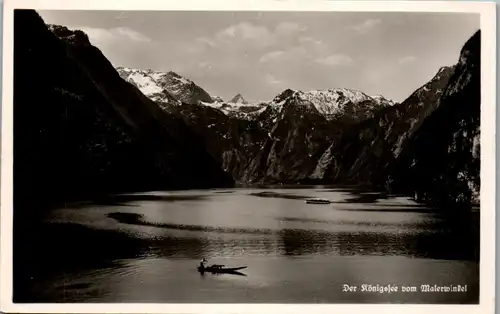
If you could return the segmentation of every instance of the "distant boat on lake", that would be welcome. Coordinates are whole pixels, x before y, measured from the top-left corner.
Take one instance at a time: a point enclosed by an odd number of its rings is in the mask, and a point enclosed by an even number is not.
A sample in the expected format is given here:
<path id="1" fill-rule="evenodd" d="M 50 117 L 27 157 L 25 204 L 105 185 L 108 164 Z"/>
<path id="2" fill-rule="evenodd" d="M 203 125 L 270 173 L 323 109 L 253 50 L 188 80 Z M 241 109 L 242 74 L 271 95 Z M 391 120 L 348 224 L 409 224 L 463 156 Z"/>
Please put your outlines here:
<path id="1" fill-rule="evenodd" d="M 330 200 L 324 199 L 317 198 L 313 199 L 309 199 L 305 201 L 308 204 L 330 204 L 331 202 Z"/>

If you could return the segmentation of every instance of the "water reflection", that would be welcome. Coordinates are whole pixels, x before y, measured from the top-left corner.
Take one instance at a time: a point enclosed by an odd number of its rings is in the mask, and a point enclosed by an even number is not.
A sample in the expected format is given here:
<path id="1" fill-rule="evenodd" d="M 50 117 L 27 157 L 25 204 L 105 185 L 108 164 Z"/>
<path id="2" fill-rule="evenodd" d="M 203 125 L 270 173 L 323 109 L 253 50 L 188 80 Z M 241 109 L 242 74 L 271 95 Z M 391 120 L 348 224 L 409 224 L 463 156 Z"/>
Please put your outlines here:
<path id="1" fill-rule="evenodd" d="M 283 193 L 273 192 L 269 192 L 265 191 L 267 192 L 250 193 L 250 195 L 259 197 L 264 198 L 275 198 L 290 199 L 305 200 L 309 198 L 308 196 Z"/>
<path id="2" fill-rule="evenodd" d="M 271 229 L 261 228 L 257 228 L 253 229 L 249 228 L 234 228 L 216 227 L 196 225 L 167 223 L 144 221 L 144 215 L 140 214 L 132 213 L 126 213 L 116 212 L 106 215 L 109 217 L 115 219 L 120 222 L 128 224 L 144 226 L 150 226 L 167 229 L 173 229 L 191 231 L 219 232 L 222 233 L 235 233 L 268 234 L 275 233 L 275 231 Z"/>
<path id="3" fill-rule="evenodd" d="M 95 206 L 127 206 L 136 207 L 136 204 L 131 204 L 129 203 L 141 201 L 162 202 L 196 201 L 202 201 L 206 199 L 208 195 L 200 194 L 178 195 L 180 194 L 118 194 L 116 195 L 108 195 L 97 198 L 95 200 L 78 202 L 69 203 L 65 204 L 65 207 L 76 208 L 83 208 Z M 221 193 L 230 193 L 228 192 L 218 192 Z"/>
<path id="4" fill-rule="evenodd" d="M 220 273 L 200 272 L 199 272 L 201 277 L 210 276 L 222 276 L 231 275 L 247 277 L 247 275 L 238 271 L 226 271 L 228 272 Z"/>
<path id="5" fill-rule="evenodd" d="M 367 232 L 349 233 L 342 232 L 336 233 L 327 233 L 323 234 L 309 231 L 297 230 L 285 230 L 280 233 L 281 242 L 279 246 L 284 255 L 293 255 L 297 256 L 306 255 L 339 255 L 343 256 L 360 255 L 380 255 L 405 256 L 414 257 L 452 260 L 456 259 L 473 260 L 477 257 L 470 253 L 471 245 L 470 241 L 464 242 L 459 245 L 453 245 L 454 241 L 447 236 L 437 236 L 434 234 L 413 234 L 371 233 Z M 465 250 L 458 250 L 460 245 Z"/>
<path id="6" fill-rule="evenodd" d="M 373 204 L 377 206 L 377 207 L 353 208 L 342 208 L 338 210 L 357 212 L 373 212 L 400 213 L 409 212 L 416 213 L 420 213 L 437 214 L 427 207 L 421 207 L 413 205 L 385 204 L 381 204 L 379 205 Z M 342 204 L 342 202 L 338 202 L 338 204 Z M 389 208 L 393 206 L 395 208 Z"/>
<path id="7" fill-rule="evenodd" d="M 46 234 L 37 236 L 39 242 L 30 255 L 34 258 L 42 255 L 47 257 L 35 264 L 36 268 L 44 273 L 51 269 L 55 271 L 68 266 L 75 267 L 113 267 L 113 261 L 120 259 L 153 256 L 164 258 L 179 258 L 200 259 L 204 257 L 221 257 L 254 255 L 271 256 L 278 254 L 286 256 L 333 255 L 347 256 L 358 255 L 386 255 L 420 257 L 450 260 L 474 260 L 479 252 L 474 252 L 474 239 L 462 236 L 457 240 L 456 235 L 446 233 L 438 234 L 434 232 L 423 233 L 345 232 L 330 232 L 311 230 L 289 229 L 285 228 L 268 234 L 229 234 L 224 235 L 195 233 L 177 237 L 167 235 L 146 239 L 131 238 L 125 235 L 95 230 L 77 225 L 67 225 L 65 226 L 52 226 L 53 230 L 63 228 L 66 234 L 73 236 L 76 240 L 69 246 L 64 239 Z M 48 240 L 52 244 L 52 250 L 40 249 Z"/>
<path id="8" fill-rule="evenodd" d="M 383 200 L 388 198 L 390 196 L 386 193 L 382 193 L 373 192 L 369 193 L 353 193 L 353 197 L 345 199 L 345 202 L 350 203 L 374 203 L 378 201 L 379 200 Z"/>
<path id="9" fill-rule="evenodd" d="M 283 191 L 227 190 L 204 192 L 143 194 L 114 196 L 70 208 L 62 208 L 52 213 L 46 222 L 15 237 L 14 269 L 16 302 L 63 300 L 81 301 L 98 300 L 138 302 L 187 300 L 193 302 L 219 300 L 247 302 L 253 300 L 250 294 L 259 296 L 257 300 L 354 301 L 343 294 L 331 295 L 324 292 L 337 288 L 331 283 L 340 280 L 355 282 L 369 277 L 398 282 L 403 277 L 410 281 L 418 281 L 421 274 L 428 281 L 440 275 L 443 282 L 464 279 L 475 283 L 479 250 L 479 214 L 456 214 L 431 212 L 431 209 L 376 194 L 358 193 L 345 194 L 323 190 Z M 218 260 L 229 260 L 226 265 L 250 265 L 248 271 L 236 276 L 212 275 L 200 277 L 196 270 L 197 262 L 203 257 Z M 301 200 L 319 195 L 336 199 L 332 206 L 309 206 Z M 140 290 L 143 284 L 156 292 L 152 295 Z"/>
<path id="10" fill-rule="evenodd" d="M 296 222 L 320 224 L 335 225 L 351 225 L 373 227 L 389 227 L 422 228 L 430 228 L 438 226 L 443 221 L 435 220 L 409 221 L 386 222 L 376 221 L 358 221 L 336 220 L 329 220 L 312 218 L 298 217 L 279 217 L 275 220 L 286 222 Z M 400 211 L 403 212 L 408 212 L 406 211 Z"/>

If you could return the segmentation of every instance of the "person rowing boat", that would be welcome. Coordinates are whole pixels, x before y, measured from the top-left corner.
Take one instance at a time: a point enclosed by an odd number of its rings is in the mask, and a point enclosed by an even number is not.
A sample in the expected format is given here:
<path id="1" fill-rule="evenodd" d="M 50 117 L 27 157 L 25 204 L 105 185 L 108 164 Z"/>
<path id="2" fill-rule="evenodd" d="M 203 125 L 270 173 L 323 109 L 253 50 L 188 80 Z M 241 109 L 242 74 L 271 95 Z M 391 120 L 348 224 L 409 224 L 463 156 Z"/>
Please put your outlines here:
<path id="1" fill-rule="evenodd" d="M 199 268 L 201 269 L 205 269 L 206 267 L 205 268 L 205 263 L 207 263 L 207 260 L 204 258 L 203 258 L 200 263 L 200 264 Z"/>
<path id="2" fill-rule="evenodd" d="M 239 270 L 247 268 L 247 266 L 234 267 L 230 268 L 225 267 L 225 265 L 219 265 L 215 264 L 208 266 L 206 266 L 206 265 L 208 261 L 204 258 L 201 261 L 199 267 L 198 265 L 198 270 L 202 275 L 206 272 L 212 273 L 215 274 L 232 274 L 234 275 L 247 276 L 237 271 Z"/>
<path id="3" fill-rule="evenodd" d="M 216 264 L 206 267 L 205 264 L 209 262 L 204 258 L 203 258 L 200 263 L 199 269 L 201 270 L 210 269 L 222 269 L 225 265 Z"/>

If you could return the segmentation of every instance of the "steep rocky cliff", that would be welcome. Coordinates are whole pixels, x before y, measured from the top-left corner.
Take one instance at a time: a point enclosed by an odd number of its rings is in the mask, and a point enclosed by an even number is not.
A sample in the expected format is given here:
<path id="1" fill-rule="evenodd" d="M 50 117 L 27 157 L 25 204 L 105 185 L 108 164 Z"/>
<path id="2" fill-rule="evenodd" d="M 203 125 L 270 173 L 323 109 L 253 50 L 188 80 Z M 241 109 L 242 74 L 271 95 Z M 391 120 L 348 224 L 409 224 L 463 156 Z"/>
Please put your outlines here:
<path id="1" fill-rule="evenodd" d="M 311 181 L 352 183 L 373 185 L 383 188 L 388 169 L 399 156 L 404 145 L 431 112 L 436 109 L 438 100 L 447 84 L 453 72 L 453 67 L 442 67 L 430 81 L 418 89 L 402 103 L 394 106 L 386 107 L 376 112 L 373 118 L 345 127 L 334 139 L 331 144 L 321 157 L 314 171 L 310 176 Z"/>
<path id="2" fill-rule="evenodd" d="M 258 117 L 258 127 L 266 132 L 258 144 L 258 152 L 247 166 L 242 178 L 247 182 L 272 183 L 300 183 L 312 170 L 321 153 L 327 146 L 336 126 L 330 123 L 312 102 L 302 98 L 300 93 L 287 90 L 276 97 Z"/>
<path id="3" fill-rule="evenodd" d="M 196 103 L 187 103 L 182 100 L 190 97 L 189 90 L 185 91 L 186 95 L 173 94 L 165 89 L 156 78 L 159 74 L 150 70 L 136 70 L 118 68 L 121 77 L 135 85 L 158 104 L 166 112 L 180 114 L 190 128 L 203 139 L 212 157 L 222 163 L 224 170 L 232 175 L 234 179 L 242 183 L 300 183 L 308 180 L 308 177 L 315 168 L 318 160 L 336 134 L 345 126 L 372 118 L 379 109 L 395 105 L 383 96 L 371 97 L 359 91 L 342 88 L 304 92 L 287 89 L 278 95 L 270 102 L 248 103 L 239 93 L 228 102 L 215 97 L 211 103 L 201 99 Z M 162 101 L 162 97 L 167 94 L 177 99 L 177 102 L 169 99 Z M 179 77 L 180 81 L 191 82 L 188 78 Z"/>
<path id="4" fill-rule="evenodd" d="M 315 168 L 318 160 L 336 135 L 344 127 L 370 118 L 381 108 L 394 105 L 390 101 L 371 98 L 360 92 L 346 89 L 307 92 L 295 91 L 288 89 L 276 96 L 271 102 L 255 104 L 231 103 L 214 103 L 210 104 L 201 102 L 197 105 L 170 106 L 164 110 L 179 112 L 191 128 L 204 139 L 213 157 L 221 162 L 225 171 L 232 174 L 237 181 L 244 183 L 260 183 L 264 184 L 285 183 L 294 184 L 308 181 L 310 175 Z"/>
<path id="5" fill-rule="evenodd" d="M 440 97 L 437 109 L 424 121 L 422 125 L 404 147 L 400 158 L 393 168 L 390 174 L 391 185 L 409 193 L 413 192 L 422 200 L 444 206 L 459 204 L 466 205 L 479 202 L 480 178 L 480 128 L 481 86 L 480 77 L 481 34 L 478 30 L 467 42 L 461 50 L 460 57 L 454 72 Z"/>
<path id="6" fill-rule="evenodd" d="M 190 105 L 185 105 L 170 109 L 180 113 L 183 116 L 186 123 L 194 132 L 204 139 L 205 143 L 213 157 L 222 163 L 224 170 L 232 175 L 235 180 L 241 183 L 246 183 L 246 175 L 248 166 L 260 150 L 263 143 L 268 136 L 266 129 L 260 127 L 259 122 L 255 120 L 235 117 L 235 116 L 225 114 L 219 110 L 208 106 Z"/>
<path id="7" fill-rule="evenodd" d="M 454 66 L 441 68 L 433 79 L 416 91 L 401 104 L 382 109 L 376 113 L 374 118 L 349 126 L 341 131 L 321 157 L 313 173 L 309 176 L 310 182 L 367 184 L 380 189 L 386 189 L 390 192 L 405 193 L 430 204 L 452 208 L 458 205 L 468 206 L 479 201 L 480 171 L 480 120 L 480 31 L 477 31 L 463 47 L 458 63 Z"/>
<path id="8" fill-rule="evenodd" d="M 86 197 L 95 193 L 164 188 L 194 188 L 233 185 L 233 179 L 220 169 L 220 165 L 207 153 L 203 141 L 188 128 L 181 117 L 166 113 L 156 104 L 141 93 L 137 88 L 121 79 L 112 65 L 81 31 L 71 31 L 64 27 L 51 26 L 49 30 L 37 13 L 31 10 L 16 10 L 14 18 L 14 195 L 16 205 L 31 201 L 37 204 L 47 201 L 59 201 L 65 198 Z"/>

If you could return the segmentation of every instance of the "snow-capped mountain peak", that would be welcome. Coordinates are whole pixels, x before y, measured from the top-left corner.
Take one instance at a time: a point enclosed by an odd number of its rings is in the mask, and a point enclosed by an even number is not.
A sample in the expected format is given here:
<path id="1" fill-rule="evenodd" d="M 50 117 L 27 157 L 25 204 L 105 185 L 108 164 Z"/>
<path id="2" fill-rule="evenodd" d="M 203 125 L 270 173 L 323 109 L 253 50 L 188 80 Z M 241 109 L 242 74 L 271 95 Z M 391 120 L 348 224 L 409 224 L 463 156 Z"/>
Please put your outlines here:
<path id="1" fill-rule="evenodd" d="M 395 104 L 394 101 L 391 100 L 386 98 L 385 96 L 381 95 L 375 95 L 370 97 L 372 98 L 378 102 L 378 103 L 382 105 L 383 104 L 391 106 Z"/>
<path id="2" fill-rule="evenodd" d="M 223 103 L 224 101 L 222 97 L 218 96 L 212 96 L 213 103 L 214 102 Z"/>
<path id="3" fill-rule="evenodd" d="M 180 83 L 181 84 L 189 85 L 194 84 L 194 82 L 187 78 L 185 78 L 174 72 L 172 71 L 168 71 L 166 75 L 170 77 L 174 80 Z"/>
<path id="4" fill-rule="evenodd" d="M 118 67 L 116 69 L 122 78 L 138 87 L 143 94 L 155 101 L 165 102 L 169 102 L 169 98 L 173 97 L 174 98 L 181 102 L 189 104 L 196 104 L 201 101 L 209 103 L 213 102 L 212 98 L 207 92 L 190 80 L 172 71 L 164 72 L 160 72 L 147 69 L 147 70 L 136 69 L 124 67 Z"/>
<path id="5" fill-rule="evenodd" d="M 217 109 L 224 113 L 225 115 L 242 119 L 248 120 L 252 119 L 256 117 L 266 109 L 267 103 L 257 103 L 253 104 L 249 103 L 239 103 L 218 101 L 214 101 L 213 103 L 200 102 L 200 105 L 207 106 Z"/>
<path id="6" fill-rule="evenodd" d="M 335 88 L 324 90 L 311 90 L 306 92 L 288 89 L 277 95 L 272 101 L 265 103 L 249 103 L 239 93 L 228 102 L 224 102 L 221 97 L 212 97 L 205 91 L 191 80 L 171 71 L 167 72 L 161 72 L 120 67 L 116 69 L 122 78 L 135 85 L 148 97 L 155 101 L 159 102 L 179 104 L 183 103 L 207 106 L 220 110 L 226 115 L 244 118 L 252 118 L 257 116 L 270 106 L 280 113 L 282 107 L 287 103 L 291 105 L 303 105 L 311 108 L 327 119 L 332 120 L 340 117 L 349 116 L 357 120 L 371 116 L 375 109 L 387 106 L 391 106 L 395 103 L 380 95 L 370 96 L 358 90 L 343 88 Z"/>
<path id="7" fill-rule="evenodd" d="M 160 73 L 149 70 L 135 69 L 124 67 L 119 67 L 115 69 L 124 80 L 134 85 L 146 96 L 154 101 L 170 103 L 169 98 L 166 94 L 168 92 L 164 90 L 158 82 L 162 76 Z"/>
<path id="8" fill-rule="evenodd" d="M 248 103 L 239 92 L 237 95 L 232 98 L 229 102 L 231 103 L 240 104 L 248 104 Z"/>
<path id="9" fill-rule="evenodd" d="M 350 111 L 361 111 L 372 110 L 378 107 L 394 105 L 392 101 L 388 100 L 384 96 L 371 97 L 360 91 L 346 88 L 334 88 L 336 89 L 320 90 L 313 90 L 305 92 L 298 90 L 296 91 L 288 89 L 276 96 L 272 102 L 273 106 L 282 105 L 289 99 L 295 98 L 294 99 L 307 102 L 313 104 L 317 111 L 328 119 L 333 119 L 345 113 L 348 105 L 351 105 Z"/>

